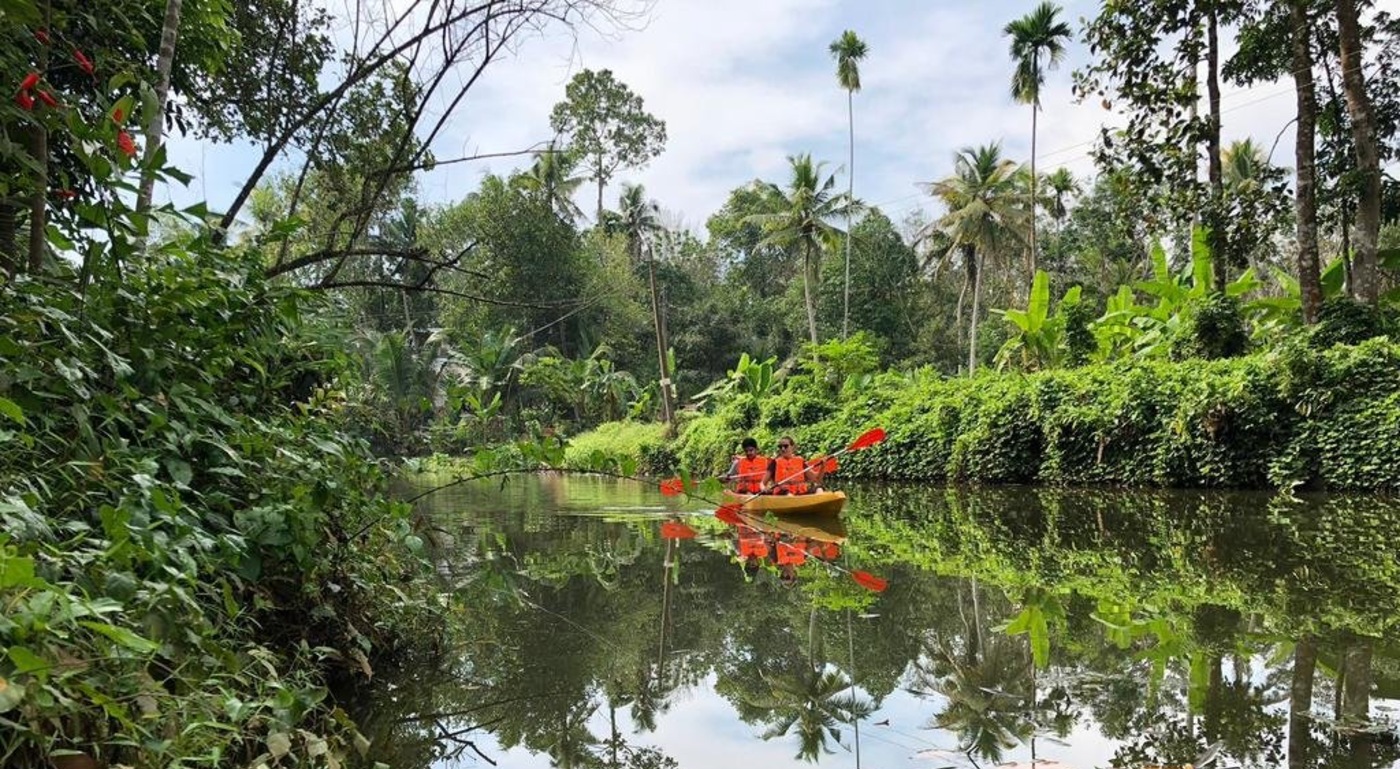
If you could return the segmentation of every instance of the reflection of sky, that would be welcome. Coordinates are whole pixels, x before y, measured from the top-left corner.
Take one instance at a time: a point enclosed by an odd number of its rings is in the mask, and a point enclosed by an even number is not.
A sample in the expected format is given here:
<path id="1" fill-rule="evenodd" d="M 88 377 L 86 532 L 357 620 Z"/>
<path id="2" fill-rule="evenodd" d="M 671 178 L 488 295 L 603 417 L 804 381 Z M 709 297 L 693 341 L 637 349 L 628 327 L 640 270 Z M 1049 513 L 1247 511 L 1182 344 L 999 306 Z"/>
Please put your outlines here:
<path id="1" fill-rule="evenodd" d="M 711 674 L 696 688 L 675 692 L 669 710 L 657 718 L 656 732 L 635 734 L 625 709 L 618 712 L 619 729 L 629 736 L 629 742 L 638 747 L 653 746 L 676 760 L 680 769 L 719 769 L 811 766 L 795 758 L 797 739 L 794 735 L 762 741 L 763 726 L 744 724 L 727 701 L 714 692 L 715 677 Z M 944 705 L 941 697 L 922 698 L 898 689 L 861 725 L 861 765 L 873 769 L 901 766 L 935 769 L 946 766 L 971 767 L 971 763 L 955 752 L 957 736 L 941 730 L 924 728 L 934 713 Z M 1118 743 L 1102 737 L 1092 725 L 1082 723 L 1060 745 L 1043 737 L 1037 740 L 1036 753 L 1037 760 L 1055 760 L 1074 768 L 1105 766 Z M 481 736 L 473 741 L 503 769 L 537 769 L 551 765 L 549 756 L 519 747 L 503 752 L 491 737 Z M 823 757 L 817 767 L 854 767 L 853 733 L 846 727 L 840 736 L 845 748 L 832 744 L 833 754 Z M 608 710 L 602 704 L 588 723 L 591 732 L 604 740 L 609 734 Z M 1029 745 L 1008 749 L 1003 762 L 1030 762 Z M 486 765 L 473 757 L 464 757 L 459 763 L 442 763 L 440 767 Z M 874 725 L 888 719 L 889 725 Z"/>

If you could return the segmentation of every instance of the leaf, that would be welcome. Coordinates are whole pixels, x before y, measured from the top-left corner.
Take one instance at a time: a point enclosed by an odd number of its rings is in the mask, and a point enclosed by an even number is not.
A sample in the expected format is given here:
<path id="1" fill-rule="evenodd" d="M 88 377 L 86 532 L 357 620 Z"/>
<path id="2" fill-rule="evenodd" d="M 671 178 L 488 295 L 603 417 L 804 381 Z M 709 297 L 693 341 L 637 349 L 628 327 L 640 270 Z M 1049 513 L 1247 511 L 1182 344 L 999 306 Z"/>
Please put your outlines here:
<path id="1" fill-rule="evenodd" d="M 291 738 L 286 732 L 275 732 L 268 735 L 266 739 L 266 743 L 269 754 L 275 759 L 279 759 L 289 753 L 291 748 Z"/>
<path id="2" fill-rule="evenodd" d="M 1049 277 L 1043 270 L 1037 270 L 1033 279 L 1028 310 L 1026 314 L 1029 322 L 1029 331 L 1037 331 L 1042 327 L 1048 315 L 1050 302 L 1049 297 Z"/>
<path id="3" fill-rule="evenodd" d="M 24 416 L 23 411 L 19 406 L 12 401 L 6 398 L 0 397 L 0 415 L 4 415 L 20 425 L 28 425 L 27 421 Z"/>
<path id="4" fill-rule="evenodd" d="M 1193 288 L 1200 293 L 1210 289 L 1213 277 L 1212 253 L 1209 241 L 1209 228 L 1202 226 L 1193 227 L 1191 251 Z"/>
<path id="5" fill-rule="evenodd" d="M 1322 290 L 1324 298 L 1339 296 L 1342 290 L 1345 276 L 1345 267 L 1344 262 L 1340 257 L 1330 262 L 1323 271 L 1321 277 Z"/>
<path id="6" fill-rule="evenodd" d="M 89 621 L 81 621 L 81 625 L 97 633 L 106 637 L 124 647 L 139 653 L 152 653 L 160 649 L 159 645 L 125 628 L 105 623 Z"/>
<path id="7" fill-rule="evenodd" d="M 9 657 L 16 667 L 15 673 L 28 674 L 38 671 L 47 671 L 50 665 L 44 660 L 25 647 L 16 646 L 10 648 L 8 652 Z"/>
<path id="8" fill-rule="evenodd" d="M 5 713 L 17 707 L 24 698 L 25 694 L 25 687 L 21 685 L 8 681 L 5 677 L 0 676 L 0 713 Z"/>
<path id="9" fill-rule="evenodd" d="M 0 563 L 0 589 L 15 587 L 26 587 L 37 586 L 43 584 L 35 578 L 34 563 L 31 558 L 19 556 L 10 556 L 6 557 L 0 554 L 3 559 Z"/>

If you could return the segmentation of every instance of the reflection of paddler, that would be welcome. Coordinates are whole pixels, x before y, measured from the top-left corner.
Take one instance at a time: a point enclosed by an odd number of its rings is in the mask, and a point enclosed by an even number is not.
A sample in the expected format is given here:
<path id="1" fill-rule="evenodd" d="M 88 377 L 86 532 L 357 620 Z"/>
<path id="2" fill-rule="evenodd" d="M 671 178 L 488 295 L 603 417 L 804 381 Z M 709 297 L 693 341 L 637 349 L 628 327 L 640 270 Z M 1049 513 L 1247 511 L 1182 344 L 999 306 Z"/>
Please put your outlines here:
<path id="1" fill-rule="evenodd" d="M 762 532 L 748 527 L 739 527 L 737 541 L 740 558 L 764 560 L 769 556 L 769 548 L 766 535 Z"/>

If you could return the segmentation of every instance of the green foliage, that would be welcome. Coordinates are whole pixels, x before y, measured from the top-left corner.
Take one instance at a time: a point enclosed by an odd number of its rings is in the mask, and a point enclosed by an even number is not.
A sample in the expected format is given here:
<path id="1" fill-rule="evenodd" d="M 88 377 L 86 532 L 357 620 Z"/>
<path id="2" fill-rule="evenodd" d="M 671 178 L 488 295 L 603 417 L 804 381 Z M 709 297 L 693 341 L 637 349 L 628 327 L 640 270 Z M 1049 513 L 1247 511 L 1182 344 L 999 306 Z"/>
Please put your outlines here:
<path id="1" fill-rule="evenodd" d="M 1003 369 L 1012 364 L 1027 371 L 1060 367 L 1077 359 L 1081 361 L 1087 352 L 1089 339 L 1087 324 L 1079 311 L 1081 287 L 1073 286 L 1065 292 L 1053 314 L 1050 313 L 1049 276 L 1044 270 L 1037 270 L 1032 286 L 1028 307 L 1025 311 L 1011 309 L 998 311 L 1013 328 L 1013 336 L 1005 342 L 997 355 L 998 366 Z M 1071 320 L 1075 321 L 1073 342 L 1076 347 L 1071 347 Z"/>
<path id="2" fill-rule="evenodd" d="M 602 189 L 619 169 L 643 165 L 661 152 L 666 142 L 666 123 L 646 112 L 642 98 L 615 78 L 610 70 L 585 70 L 574 76 L 566 87 L 565 100 L 555 105 L 550 116 L 551 129 L 568 140 L 568 149 L 589 171 L 598 184 L 600 210 Z"/>
<path id="3" fill-rule="evenodd" d="M 1236 357 L 1245 353 L 1250 342 L 1245 329 L 1245 320 L 1239 300 L 1231 296 L 1220 294 L 1211 294 L 1191 308 L 1172 342 L 1170 355 L 1175 359 L 1199 358 L 1207 360 Z"/>
<path id="4" fill-rule="evenodd" d="M 1356 345 L 1374 337 L 1390 334 L 1394 328 L 1394 322 L 1383 310 L 1342 296 L 1327 298 L 1321 307 L 1317 324 L 1309 331 L 1312 344 L 1319 347 L 1327 347 L 1338 344 Z"/>
<path id="5" fill-rule="evenodd" d="M 304 323 L 317 304 L 303 292 L 266 283 L 259 276 L 260 253 L 212 250 L 206 243 L 197 250 L 168 246 L 127 271 L 122 290 L 69 291 L 58 281 L 21 280 L 0 286 L 0 445 L 0 562 L 0 601 L 8 607 L 0 636 L 16 666 L 0 668 L 11 694 L 4 754 L 36 765 L 57 749 L 76 749 L 107 763 L 140 765 L 237 756 L 247 762 L 266 750 L 307 760 L 326 748 L 343 757 L 355 733 L 343 716 L 326 709 L 318 668 L 326 663 L 369 672 L 369 654 L 382 652 L 430 609 L 396 582 L 419 569 L 406 507 L 381 497 L 387 483 L 363 443 L 340 433 L 345 399 L 332 382 L 344 366 L 336 348 L 316 342 Z M 307 727 L 306 740 L 283 741 Z"/>
<path id="6" fill-rule="evenodd" d="M 630 457 L 643 472 L 650 470 L 648 465 L 659 457 L 659 451 L 665 444 L 666 425 L 662 423 L 620 421 L 604 423 L 589 431 L 570 438 L 564 454 L 565 464 L 575 467 L 603 466 L 605 460 L 618 460 Z"/>

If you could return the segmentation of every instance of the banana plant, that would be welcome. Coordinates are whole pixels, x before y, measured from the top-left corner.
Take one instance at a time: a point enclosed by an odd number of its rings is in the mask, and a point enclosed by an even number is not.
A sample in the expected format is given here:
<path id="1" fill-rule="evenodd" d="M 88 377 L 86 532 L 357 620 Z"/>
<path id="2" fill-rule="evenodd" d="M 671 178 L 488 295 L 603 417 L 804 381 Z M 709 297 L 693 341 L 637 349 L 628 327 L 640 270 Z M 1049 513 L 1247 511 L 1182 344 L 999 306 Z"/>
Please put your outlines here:
<path id="1" fill-rule="evenodd" d="M 1013 363 L 1018 363 L 1021 369 L 1030 370 L 1053 368 L 1064 364 L 1068 352 L 1065 342 L 1067 310 L 1081 302 L 1081 287 L 1077 285 L 1067 290 L 1052 315 L 1050 311 L 1049 276 L 1042 270 L 1038 270 L 1034 276 L 1027 310 L 993 310 L 1014 327 L 1013 336 L 1005 342 L 996 357 L 998 368 L 1003 369 Z"/>

